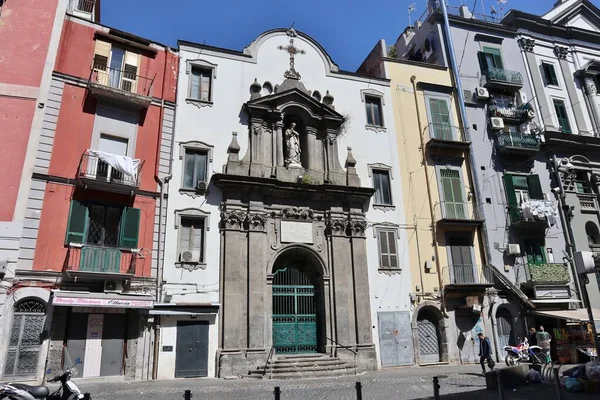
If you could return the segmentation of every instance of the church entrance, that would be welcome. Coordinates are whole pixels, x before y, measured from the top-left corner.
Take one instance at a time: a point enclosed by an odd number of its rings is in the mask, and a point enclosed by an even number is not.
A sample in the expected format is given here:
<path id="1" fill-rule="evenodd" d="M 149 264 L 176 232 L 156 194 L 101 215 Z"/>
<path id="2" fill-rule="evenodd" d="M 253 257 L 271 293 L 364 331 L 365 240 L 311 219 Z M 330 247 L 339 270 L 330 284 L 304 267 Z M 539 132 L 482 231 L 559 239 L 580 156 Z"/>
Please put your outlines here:
<path id="1" fill-rule="evenodd" d="M 273 345 L 277 353 L 284 354 L 317 353 L 320 348 L 320 326 L 319 321 L 321 305 L 320 277 L 311 260 L 300 250 L 289 250 L 279 257 L 274 266 L 272 294 L 273 316 L 272 314 Z"/>

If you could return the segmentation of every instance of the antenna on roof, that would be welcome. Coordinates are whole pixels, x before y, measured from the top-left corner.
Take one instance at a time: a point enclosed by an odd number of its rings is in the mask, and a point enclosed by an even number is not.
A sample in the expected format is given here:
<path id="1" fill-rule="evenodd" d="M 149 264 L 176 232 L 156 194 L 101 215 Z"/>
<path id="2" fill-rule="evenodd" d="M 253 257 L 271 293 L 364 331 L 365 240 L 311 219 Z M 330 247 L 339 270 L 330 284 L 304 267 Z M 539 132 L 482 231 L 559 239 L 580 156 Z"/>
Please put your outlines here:
<path id="1" fill-rule="evenodd" d="M 410 3 L 408 7 L 408 12 L 409 26 L 412 26 L 411 12 L 416 10 L 416 4 L 414 3 Z"/>
<path id="2" fill-rule="evenodd" d="M 497 14 L 497 12 L 493 5 L 490 5 L 491 9 L 491 13 L 492 15 Z"/>

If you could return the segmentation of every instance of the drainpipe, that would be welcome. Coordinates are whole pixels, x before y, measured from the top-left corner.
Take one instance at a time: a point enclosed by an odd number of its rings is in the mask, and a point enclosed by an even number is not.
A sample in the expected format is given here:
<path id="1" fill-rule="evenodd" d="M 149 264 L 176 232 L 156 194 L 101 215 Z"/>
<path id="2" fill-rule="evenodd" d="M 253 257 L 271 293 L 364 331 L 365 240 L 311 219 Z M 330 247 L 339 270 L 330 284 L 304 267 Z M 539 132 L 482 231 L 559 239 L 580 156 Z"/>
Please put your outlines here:
<path id="1" fill-rule="evenodd" d="M 440 305 L 442 314 L 446 318 L 450 318 L 446 311 L 441 270 L 439 260 L 439 251 L 437 239 L 437 235 L 433 201 L 431 194 L 430 178 L 426 167 L 427 165 L 427 160 L 423 138 L 424 130 L 421 120 L 416 83 L 416 76 L 412 75 L 410 79 L 413 89 L 419 133 L 420 142 L 423 156 L 422 156 L 426 182 L 428 202 L 430 211 L 435 260 L 439 286 L 441 295 L 440 297 L 441 301 Z M 419 265 L 419 270 L 423 266 Z M 421 289 L 424 291 L 424 287 Z"/>
<path id="2" fill-rule="evenodd" d="M 162 247 L 163 225 L 162 223 L 164 199 L 167 185 L 172 177 L 172 173 L 161 179 L 159 175 L 160 153 L 160 149 L 162 137 L 162 125 L 164 117 L 164 111 L 165 103 L 164 96 L 167 79 L 167 69 L 169 50 L 165 49 L 165 56 L 162 87 L 161 90 L 161 102 L 158 132 L 155 169 L 155 179 L 160 187 L 159 210 L 159 221 L 157 251 L 157 267 L 155 302 L 159 304 L 162 300 L 162 275 L 164 263 L 164 255 L 161 259 Z M 152 377 L 153 381 L 157 379 L 159 351 L 160 351 L 160 324 L 161 320 L 159 315 L 155 315 L 154 330 L 154 340 Z M 170 150 L 170 157 L 169 164 L 170 164 L 173 157 L 173 144 Z M 172 165 L 168 165 L 170 170 Z"/>
<path id="3" fill-rule="evenodd" d="M 442 10 L 444 21 L 444 32 L 446 39 L 450 64 L 458 94 L 458 102 L 466 140 L 471 141 L 469 126 L 465 105 L 464 96 L 458 65 L 456 61 L 454 48 L 453 44 L 445 1 L 439 1 Z M 469 166 L 475 192 L 475 199 L 478 216 L 483 216 L 482 206 L 479 201 L 482 197 L 482 193 L 477 171 L 473 146 L 469 146 L 469 156 L 466 161 Z M 489 238 L 487 232 L 485 219 L 480 232 L 483 245 L 485 258 L 484 265 L 491 261 L 491 251 L 489 245 Z"/>

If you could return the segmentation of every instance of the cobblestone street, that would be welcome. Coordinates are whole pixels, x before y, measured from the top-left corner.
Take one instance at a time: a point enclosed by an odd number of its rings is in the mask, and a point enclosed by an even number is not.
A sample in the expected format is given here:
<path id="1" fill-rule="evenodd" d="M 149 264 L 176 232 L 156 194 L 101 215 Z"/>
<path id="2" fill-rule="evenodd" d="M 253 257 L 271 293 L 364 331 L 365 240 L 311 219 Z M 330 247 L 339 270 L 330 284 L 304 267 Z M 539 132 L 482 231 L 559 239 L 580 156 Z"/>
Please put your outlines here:
<path id="1" fill-rule="evenodd" d="M 498 399 L 498 392 L 485 390 L 485 379 L 480 374 L 479 365 L 459 366 L 413 367 L 369 373 L 358 376 L 335 378 L 292 380 L 279 381 L 246 379 L 241 380 L 194 379 L 142 382 L 88 381 L 82 380 L 77 382 L 81 389 L 92 394 L 92 400 L 181 400 L 185 389 L 191 389 L 194 400 L 227 400 L 231 399 L 256 400 L 273 399 L 273 386 L 281 386 L 281 400 L 305 400 L 312 399 L 335 400 L 352 400 L 357 398 L 353 382 L 360 381 L 363 386 L 363 399 L 399 399 L 404 400 L 433 398 L 432 377 L 438 375 L 447 375 L 440 380 L 442 399 L 479 400 Z M 506 391 L 506 400 L 543 399 L 550 400 L 556 398 L 552 384 L 523 386 L 514 391 Z M 565 393 L 564 400 L 593 398 L 593 395 L 569 395 Z"/>

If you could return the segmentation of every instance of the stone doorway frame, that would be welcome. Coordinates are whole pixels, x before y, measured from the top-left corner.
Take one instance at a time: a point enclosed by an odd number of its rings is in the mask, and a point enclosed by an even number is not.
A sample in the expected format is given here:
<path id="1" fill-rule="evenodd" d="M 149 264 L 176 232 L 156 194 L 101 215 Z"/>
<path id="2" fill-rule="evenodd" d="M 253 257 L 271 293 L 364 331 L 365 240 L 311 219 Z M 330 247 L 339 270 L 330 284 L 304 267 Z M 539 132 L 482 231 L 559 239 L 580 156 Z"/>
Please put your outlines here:
<path id="1" fill-rule="evenodd" d="M 415 359 L 415 363 L 418 365 L 422 364 L 420 356 L 418 333 L 418 323 L 417 323 L 419 314 L 424 311 L 428 311 L 432 313 L 436 316 L 437 320 L 438 333 L 440 341 L 439 345 L 440 357 L 440 363 L 449 363 L 448 350 L 448 337 L 447 333 L 449 328 L 443 315 L 439 308 L 438 304 L 430 301 L 424 301 L 416 307 L 413 313 L 411 323 Z"/>

